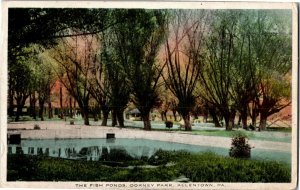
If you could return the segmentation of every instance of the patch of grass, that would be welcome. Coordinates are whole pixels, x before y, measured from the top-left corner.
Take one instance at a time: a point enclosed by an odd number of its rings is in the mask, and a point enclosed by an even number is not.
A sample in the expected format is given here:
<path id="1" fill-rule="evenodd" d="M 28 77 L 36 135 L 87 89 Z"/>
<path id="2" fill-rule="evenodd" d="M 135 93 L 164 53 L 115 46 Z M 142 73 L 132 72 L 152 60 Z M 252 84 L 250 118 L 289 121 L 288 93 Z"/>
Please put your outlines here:
<path id="1" fill-rule="evenodd" d="M 197 131 L 192 131 L 192 134 L 196 135 L 200 135 L 215 136 L 228 137 L 232 137 L 232 136 L 235 131 L 218 130 L 199 130 Z"/>
<path id="2" fill-rule="evenodd" d="M 291 142 L 291 137 L 289 134 L 291 133 L 286 133 L 286 136 L 283 135 L 283 137 L 273 136 L 271 133 L 277 134 L 277 131 L 268 131 L 270 132 L 268 136 L 266 136 L 262 134 L 264 132 L 252 131 L 242 131 L 244 135 L 246 135 L 249 139 L 254 140 L 277 141 L 275 142 Z M 200 130 L 196 131 L 192 131 L 191 134 L 196 135 L 212 136 L 229 137 L 231 138 L 236 132 L 240 132 L 239 131 L 235 131 L 217 130 Z M 268 132 L 267 130 L 266 132 Z"/>
<path id="3" fill-rule="evenodd" d="M 273 161 L 263 161 L 247 159 L 238 159 L 221 156 L 211 153 L 194 154 L 182 151 L 166 151 L 159 150 L 149 159 L 145 158 L 140 162 L 132 160 L 124 161 L 125 165 L 137 163 L 133 168 L 121 167 L 117 166 L 113 167 L 106 165 L 101 161 L 67 160 L 65 159 L 26 155 L 8 155 L 8 170 L 7 177 L 8 181 L 14 181 L 18 180 L 25 181 L 134 181 L 171 181 L 181 176 L 185 176 L 194 182 L 290 182 L 291 178 L 291 168 L 286 164 Z M 155 165 L 150 168 L 144 167 L 138 167 L 138 165 Z"/>
<path id="4" fill-rule="evenodd" d="M 273 161 L 265 161 L 251 160 L 231 158 L 225 157 L 227 158 L 221 157 L 211 153 L 205 153 L 200 156 L 192 155 L 186 158 L 186 160 L 182 160 L 179 162 L 180 168 L 180 172 L 193 181 L 210 182 L 274 182 L 290 182 L 291 176 L 290 168 L 285 164 Z"/>
<path id="5" fill-rule="evenodd" d="M 285 127 L 267 127 L 267 131 L 271 131 L 286 132 L 292 132 L 292 128 L 290 126 L 289 128 Z"/>

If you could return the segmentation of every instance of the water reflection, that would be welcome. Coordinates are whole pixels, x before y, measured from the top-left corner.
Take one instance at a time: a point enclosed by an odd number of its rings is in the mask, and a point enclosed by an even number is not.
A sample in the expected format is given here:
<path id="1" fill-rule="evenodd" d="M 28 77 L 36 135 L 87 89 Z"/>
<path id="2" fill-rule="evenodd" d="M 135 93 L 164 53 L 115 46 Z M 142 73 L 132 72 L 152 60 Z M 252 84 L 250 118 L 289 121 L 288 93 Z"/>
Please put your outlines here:
<path id="1" fill-rule="evenodd" d="M 82 141 L 85 143 L 74 143 L 74 140 L 43 140 L 23 140 L 20 145 L 8 145 L 8 154 L 23 154 L 45 156 L 56 157 L 68 159 L 96 161 L 101 160 L 109 160 L 112 155 L 118 160 L 118 156 L 121 159 L 137 158 L 146 157 L 150 157 L 159 149 L 163 147 L 157 146 L 154 144 L 149 146 L 144 145 L 141 141 L 137 140 L 133 143 L 124 143 L 124 139 L 120 140 L 106 141 L 108 140 L 98 139 L 98 142 L 93 139 L 88 139 L 90 147 L 85 145 L 87 140 L 77 139 L 79 142 Z M 166 148 L 169 149 L 174 149 L 172 148 Z"/>

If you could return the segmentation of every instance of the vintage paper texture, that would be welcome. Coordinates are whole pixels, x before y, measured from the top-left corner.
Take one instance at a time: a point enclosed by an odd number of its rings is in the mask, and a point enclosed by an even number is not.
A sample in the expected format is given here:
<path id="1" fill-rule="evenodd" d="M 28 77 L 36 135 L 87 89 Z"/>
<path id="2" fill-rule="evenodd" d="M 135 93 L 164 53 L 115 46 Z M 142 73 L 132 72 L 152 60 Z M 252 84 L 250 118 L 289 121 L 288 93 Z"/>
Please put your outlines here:
<path id="1" fill-rule="evenodd" d="M 298 129 L 297 124 L 298 121 L 297 116 L 298 94 L 297 90 L 298 84 L 298 74 L 297 70 L 298 66 L 297 60 L 298 46 L 297 40 L 298 28 L 297 22 L 298 14 L 297 5 L 294 3 L 248 2 L 160 2 L 156 1 L 152 2 L 148 1 L 86 1 L 82 2 L 78 1 L 3 1 L 2 6 L 1 48 L 1 72 L 0 79 L 1 83 L 0 90 L 0 97 L 1 99 L 0 110 L 1 142 L 0 140 L 1 176 L 0 187 L 11 188 L 65 188 L 69 189 L 76 188 L 85 189 L 89 188 L 98 189 L 275 189 L 292 189 L 296 188 L 297 176 L 297 169 L 298 165 L 297 152 L 298 147 L 297 140 Z M 7 182 L 6 179 L 7 127 L 7 76 L 7 44 L 8 22 L 8 9 L 13 7 L 36 8 L 44 8 L 48 7 L 55 8 L 134 8 L 161 9 L 247 9 L 288 9 L 292 10 L 292 60 L 293 64 L 292 75 L 292 139 L 291 145 L 292 149 L 292 179 L 291 183 L 206 183 L 186 183 L 164 182 L 157 183 L 153 182 L 65 182 Z"/>

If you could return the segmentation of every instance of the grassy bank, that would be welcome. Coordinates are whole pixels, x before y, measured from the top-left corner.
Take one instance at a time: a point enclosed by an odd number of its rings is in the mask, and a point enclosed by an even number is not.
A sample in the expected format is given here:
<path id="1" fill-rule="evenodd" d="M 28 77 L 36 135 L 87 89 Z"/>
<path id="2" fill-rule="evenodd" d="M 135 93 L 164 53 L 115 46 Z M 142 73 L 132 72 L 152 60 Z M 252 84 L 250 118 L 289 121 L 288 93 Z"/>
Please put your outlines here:
<path id="1" fill-rule="evenodd" d="M 8 173 L 7 177 L 8 181 L 14 181 L 18 180 L 25 181 L 158 181 L 173 181 L 183 177 L 188 178 L 188 181 L 199 182 L 291 182 L 290 168 L 287 164 L 270 161 L 244 160 L 219 156 L 211 153 L 195 154 L 184 152 L 177 152 L 159 151 L 151 157 L 139 160 L 126 157 L 126 159 L 120 159 L 116 161 L 110 161 L 110 157 L 106 157 L 106 160 L 94 161 L 72 160 L 67 160 L 63 159 L 38 156 L 20 155 L 8 155 Z M 119 153 L 118 158 L 123 158 Z"/>

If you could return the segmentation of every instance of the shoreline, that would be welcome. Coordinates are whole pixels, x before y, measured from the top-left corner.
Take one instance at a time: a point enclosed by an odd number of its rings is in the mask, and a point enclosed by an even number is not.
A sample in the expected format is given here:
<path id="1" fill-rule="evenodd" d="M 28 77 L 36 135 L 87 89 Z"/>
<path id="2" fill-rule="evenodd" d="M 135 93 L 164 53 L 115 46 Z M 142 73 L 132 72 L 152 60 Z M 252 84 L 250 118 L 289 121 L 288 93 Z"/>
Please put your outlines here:
<path id="1" fill-rule="evenodd" d="M 144 139 L 178 143 L 205 146 L 225 148 L 231 148 L 231 138 L 229 137 L 210 136 L 187 134 L 174 131 L 145 131 L 141 129 L 123 128 L 104 126 L 69 125 L 64 122 L 58 122 L 52 123 L 45 121 L 47 122 L 30 122 L 7 124 L 7 135 L 16 134 L 21 134 L 21 139 L 87 139 L 106 138 L 107 133 L 115 133 L 115 138 Z M 277 151 L 284 152 L 291 152 L 291 143 L 284 142 L 280 142 L 261 140 L 251 140 L 250 138 L 249 143 L 252 147 L 256 149 Z M 33 124 L 39 124 L 41 129 L 37 130 L 33 130 Z"/>

